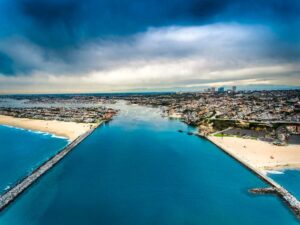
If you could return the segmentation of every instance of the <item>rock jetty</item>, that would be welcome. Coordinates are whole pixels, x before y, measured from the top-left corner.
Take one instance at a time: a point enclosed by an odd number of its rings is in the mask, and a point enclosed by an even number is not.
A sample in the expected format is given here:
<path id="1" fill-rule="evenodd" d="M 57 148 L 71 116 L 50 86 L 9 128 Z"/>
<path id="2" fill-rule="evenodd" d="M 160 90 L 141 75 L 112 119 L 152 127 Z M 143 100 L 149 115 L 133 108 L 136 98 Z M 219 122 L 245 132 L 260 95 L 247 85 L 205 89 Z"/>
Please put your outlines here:
<path id="1" fill-rule="evenodd" d="M 21 194 L 48 171 L 53 167 L 60 161 L 69 153 L 80 143 L 94 131 L 100 124 L 99 122 L 99 124 L 93 127 L 88 131 L 82 135 L 80 136 L 59 152 L 54 156 L 44 163 L 39 167 L 35 170 L 28 176 L 18 183 L 13 187 L 5 192 L 4 194 L 0 196 L 0 211 L 1 211 L 7 207 L 11 203 Z"/>

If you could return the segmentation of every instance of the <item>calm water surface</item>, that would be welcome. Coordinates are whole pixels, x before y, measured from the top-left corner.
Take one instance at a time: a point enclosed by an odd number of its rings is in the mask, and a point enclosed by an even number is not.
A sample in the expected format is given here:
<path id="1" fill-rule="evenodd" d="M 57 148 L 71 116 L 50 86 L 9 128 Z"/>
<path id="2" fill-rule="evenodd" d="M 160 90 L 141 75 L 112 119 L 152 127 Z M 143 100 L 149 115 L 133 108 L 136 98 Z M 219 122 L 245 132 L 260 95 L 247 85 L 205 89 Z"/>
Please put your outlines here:
<path id="1" fill-rule="evenodd" d="M 193 129 L 180 122 L 162 118 L 158 110 L 139 106 L 127 106 L 120 103 L 116 106 L 122 109 L 119 115 L 111 122 L 99 128 L 60 163 L 24 194 L 10 207 L 0 214 L 0 225 L 100 225 L 148 225 L 233 225 L 258 225 L 262 224 L 283 225 L 292 225 L 299 224 L 293 215 L 281 202 L 276 196 L 253 196 L 247 192 L 249 188 L 265 186 L 263 182 L 208 141 L 197 137 L 177 132 L 178 129 L 186 130 Z"/>
<path id="2" fill-rule="evenodd" d="M 20 179 L 24 177 L 34 169 L 40 165 L 46 160 L 53 155 L 59 150 L 61 149 L 68 143 L 66 139 L 56 138 L 49 134 L 43 133 L 37 133 L 21 129 L 4 126 L 0 126 L 0 194 L 4 192 L 10 186 Z"/>

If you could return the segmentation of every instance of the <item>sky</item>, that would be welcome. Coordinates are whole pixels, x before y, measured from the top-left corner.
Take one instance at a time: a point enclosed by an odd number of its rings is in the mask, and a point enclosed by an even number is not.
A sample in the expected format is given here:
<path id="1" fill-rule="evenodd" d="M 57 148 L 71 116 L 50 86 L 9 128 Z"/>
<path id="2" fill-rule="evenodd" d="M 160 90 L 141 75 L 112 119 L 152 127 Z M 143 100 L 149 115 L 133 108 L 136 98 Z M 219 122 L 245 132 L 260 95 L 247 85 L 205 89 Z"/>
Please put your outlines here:
<path id="1" fill-rule="evenodd" d="M 242 87 L 300 87 L 300 0 L 146 0 L 0 0 L 0 94 L 21 93 L 76 93 L 154 91 L 200 90 L 205 87 L 235 86 Z"/>

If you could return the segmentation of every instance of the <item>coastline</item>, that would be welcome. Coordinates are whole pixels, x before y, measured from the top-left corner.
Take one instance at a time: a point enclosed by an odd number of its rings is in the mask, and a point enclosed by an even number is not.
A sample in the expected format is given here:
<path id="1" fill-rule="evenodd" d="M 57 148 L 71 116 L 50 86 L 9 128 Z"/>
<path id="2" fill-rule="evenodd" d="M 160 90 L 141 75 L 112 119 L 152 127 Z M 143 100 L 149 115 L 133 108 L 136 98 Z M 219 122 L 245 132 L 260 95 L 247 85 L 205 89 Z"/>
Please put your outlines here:
<path id="1" fill-rule="evenodd" d="M 93 123 L 85 123 L 67 122 L 52 120 L 40 120 L 24 118 L 17 118 L 9 116 L 0 115 L 0 124 L 3 125 L 15 127 L 38 132 L 43 132 L 53 134 L 56 136 L 60 137 L 64 137 L 70 140 L 71 141 L 73 141 L 80 136 L 93 128 L 99 124 Z"/>
<path id="2" fill-rule="evenodd" d="M 211 136 L 206 137 L 207 139 L 208 140 L 214 144 L 222 150 L 227 154 L 236 160 L 249 170 L 255 174 L 264 181 L 271 186 L 272 192 L 272 193 L 276 193 L 287 205 L 290 209 L 295 215 L 299 220 L 300 216 L 300 201 L 292 194 L 286 189 L 268 176 L 267 177 L 267 172 L 264 168 L 258 167 L 257 166 L 259 165 L 253 165 L 253 162 L 248 159 L 250 158 L 246 158 L 244 154 L 239 154 L 234 151 L 240 151 L 240 149 L 235 148 L 232 146 L 229 147 L 228 145 L 218 139 L 220 137 L 216 137 L 211 135 Z M 258 188 L 259 192 L 257 193 L 265 193 L 260 191 L 266 191 L 266 188 Z M 248 145 L 244 142 L 240 141 L 239 143 L 243 143 L 243 148 Z M 241 139 L 244 140 L 249 140 L 247 139 Z M 232 138 L 236 138 L 238 137 L 234 137 Z M 253 140 L 251 141 L 255 141 L 257 140 Z M 262 141 L 257 141 L 260 142 Z M 278 165 L 273 165 L 276 166 Z"/>
<path id="3" fill-rule="evenodd" d="M 240 161 L 245 164 L 245 163 L 250 165 L 261 172 L 265 174 L 269 171 L 275 170 L 290 169 L 300 169 L 300 146 L 296 144 L 290 144 L 286 146 L 276 146 L 270 143 L 258 140 L 248 139 L 236 137 L 218 137 L 211 135 L 206 138 L 220 147 L 229 154 L 234 156 Z"/>

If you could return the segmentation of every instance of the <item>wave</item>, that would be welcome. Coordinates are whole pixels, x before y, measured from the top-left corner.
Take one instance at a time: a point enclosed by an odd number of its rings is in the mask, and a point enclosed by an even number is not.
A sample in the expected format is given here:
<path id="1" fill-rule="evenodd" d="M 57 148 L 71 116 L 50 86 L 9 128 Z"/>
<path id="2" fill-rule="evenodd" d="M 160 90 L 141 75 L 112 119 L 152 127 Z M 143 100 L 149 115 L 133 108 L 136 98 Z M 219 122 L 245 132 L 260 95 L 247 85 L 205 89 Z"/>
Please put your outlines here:
<path id="1" fill-rule="evenodd" d="M 52 133 L 41 131 L 34 130 L 22 128 L 9 125 L 1 125 L 9 128 L 11 128 L 19 130 L 27 131 L 33 133 L 45 136 L 50 136 L 51 138 L 55 138 L 69 140 L 69 139 L 63 136 L 59 136 Z"/>
<path id="2" fill-rule="evenodd" d="M 269 174 L 275 174 L 280 175 L 284 174 L 284 171 L 283 170 L 279 171 L 275 170 L 267 170 L 266 173 Z"/>
<path id="3" fill-rule="evenodd" d="M 4 188 L 4 191 L 9 190 L 7 189 L 11 189 L 9 188 L 12 186 L 8 185 Z"/>
<path id="4" fill-rule="evenodd" d="M 50 135 L 51 135 L 52 138 L 64 139 L 69 140 L 69 139 L 63 136 L 59 136 L 51 133 L 52 134 L 48 133 Z"/>
<path id="5" fill-rule="evenodd" d="M 18 129 L 22 129 L 22 128 L 16 127 L 9 125 L 1 124 L 1 126 L 11 128 Z M 23 129 L 23 130 L 24 130 L 25 129 Z"/>

